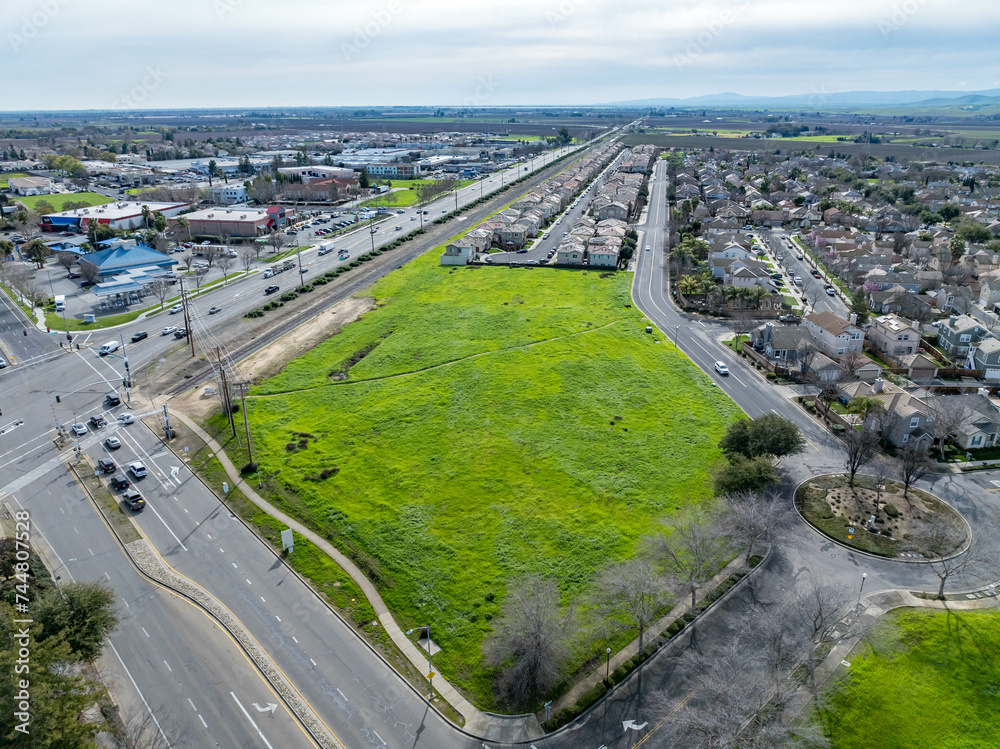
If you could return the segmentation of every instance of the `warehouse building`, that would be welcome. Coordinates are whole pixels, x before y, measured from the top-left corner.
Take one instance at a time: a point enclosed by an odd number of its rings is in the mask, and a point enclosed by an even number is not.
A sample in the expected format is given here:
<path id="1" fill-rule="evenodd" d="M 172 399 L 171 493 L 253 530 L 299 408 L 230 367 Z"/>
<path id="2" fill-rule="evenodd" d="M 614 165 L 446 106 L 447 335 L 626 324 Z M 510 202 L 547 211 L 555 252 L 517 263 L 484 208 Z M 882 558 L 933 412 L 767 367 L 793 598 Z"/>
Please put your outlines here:
<path id="1" fill-rule="evenodd" d="M 73 231 L 85 233 L 92 220 L 119 230 L 129 230 L 144 227 L 144 219 L 142 209 L 145 204 L 152 213 L 160 213 L 168 219 L 176 216 L 191 205 L 186 202 L 164 203 L 117 202 L 104 205 L 76 209 L 54 213 L 42 217 L 40 227 L 43 232 Z"/>

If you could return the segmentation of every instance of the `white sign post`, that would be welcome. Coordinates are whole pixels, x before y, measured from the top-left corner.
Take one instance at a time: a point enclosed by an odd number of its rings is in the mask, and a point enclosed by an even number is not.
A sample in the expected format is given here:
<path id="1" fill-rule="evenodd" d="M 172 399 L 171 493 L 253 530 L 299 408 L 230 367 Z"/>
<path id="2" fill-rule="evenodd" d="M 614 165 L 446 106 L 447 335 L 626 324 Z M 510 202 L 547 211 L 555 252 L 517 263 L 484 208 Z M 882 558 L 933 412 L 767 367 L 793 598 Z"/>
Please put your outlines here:
<path id="1" fill-rule="evenodd" d="M 282 549 L 290 553 L 293 551 L 293 531 L 290 529 L 286 529 L 281 532 Z"/>

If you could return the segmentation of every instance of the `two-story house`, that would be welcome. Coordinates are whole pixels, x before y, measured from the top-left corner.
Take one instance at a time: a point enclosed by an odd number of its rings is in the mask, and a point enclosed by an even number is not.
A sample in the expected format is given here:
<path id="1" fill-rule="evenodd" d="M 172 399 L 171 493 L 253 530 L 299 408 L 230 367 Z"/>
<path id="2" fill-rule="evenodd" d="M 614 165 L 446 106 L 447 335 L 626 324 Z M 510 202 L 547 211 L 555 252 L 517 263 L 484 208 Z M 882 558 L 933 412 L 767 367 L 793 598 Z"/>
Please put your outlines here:
<path id="1" fill-rule="evenodd" d="M 892 357 L 897 357 L 916 354 L 920 346 L 920 337 L 919 330 L 906 320 L 894 314 L 887 314 L 875 318 L 868 330 L 868 338 L 879 351 Z"/>
<path id="2" fill-rule="evenodd" d="M 993 337 L 988 337 L 979 343 L 971 346 L 967 355 L 967 365 L 970 369 L 983 370 L 985 380 L 993 382 L 1000 382 L 1000 340 Z"/>
<path id="3" fill-rule="evenodd" d="M 825 311 L 820 313 L 812 313 L 803 317 L 803 323 L 815 341 L 818 349 L 832 359 L 838 359 L 849 351 L 862 351 L 864 346 L 865 332 L 856 323 L 858 318 L 852 313 L 850 320 L 844 319 L 832 312 Z"/>
<path id="4" fill-rule="evenodd" d="M 965 359 L 971 347 L 978 344 L 988 336 L 988 332 L 978 321 L 966 315 L 951 315 L 947 321 L 942 321 L 938 327 L 938 348 L 951 358 L 955 360 Z"/>

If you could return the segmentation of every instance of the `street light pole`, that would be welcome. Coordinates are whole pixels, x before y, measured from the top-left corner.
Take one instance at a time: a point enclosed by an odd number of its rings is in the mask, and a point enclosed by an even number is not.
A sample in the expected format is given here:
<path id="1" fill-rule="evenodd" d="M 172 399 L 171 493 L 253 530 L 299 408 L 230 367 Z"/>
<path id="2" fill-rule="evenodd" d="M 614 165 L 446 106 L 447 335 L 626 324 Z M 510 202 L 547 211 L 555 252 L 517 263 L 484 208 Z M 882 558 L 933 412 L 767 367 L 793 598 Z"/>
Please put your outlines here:
<path id="1" fill-rule="evenodd" d="M 864 585 L 867 577 L 867 573 L 863 573 L 862 578 L 861 586 L 860 587 L 858 601 L 858 606 L 861 602 L 861 598 L 863 591 Z"/>
<path id="2" fill-rule="evenodd" d="M 414 631 L 421 629 L 426 629 L 427 637 L 428 676 L 430 691 L 430 699 L 433 700 L 433 683 L 432 679 L 434 674 L 432 669 L 431 658 L 431 645 L 429 624 L 425 626 L 411 629 L 406 631 L 406 634 L 409 635 Z"/>
<path id="3" fill-rule="evenodd" d="M 609 673 L 610 661 L 611 649 L 609 646 L 606 650 L 607 657 L 606 668 L 606 681 L 609 680 Z"/>

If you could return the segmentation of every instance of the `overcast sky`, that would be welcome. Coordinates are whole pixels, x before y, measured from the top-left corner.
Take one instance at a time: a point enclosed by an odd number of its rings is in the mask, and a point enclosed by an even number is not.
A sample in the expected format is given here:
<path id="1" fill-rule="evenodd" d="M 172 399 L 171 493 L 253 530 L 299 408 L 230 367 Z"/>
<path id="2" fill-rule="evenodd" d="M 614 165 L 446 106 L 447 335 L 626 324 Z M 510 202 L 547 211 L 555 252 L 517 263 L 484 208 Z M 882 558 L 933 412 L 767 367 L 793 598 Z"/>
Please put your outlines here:
<path id="1" fill-rule="evenodd" d="M 1 110 L 193 107 L 452 105 L 585 104 L 653 97 L 684 97 L 729 91 L 760 96 L 854 90 L 947 89 L 972 90 L 1000 87 L 1000 19 L 995 0 L 636 0 L 349 0 L 143 0 L 126 4 L 109 0 L 3 0 L 0 27 Z"/>

